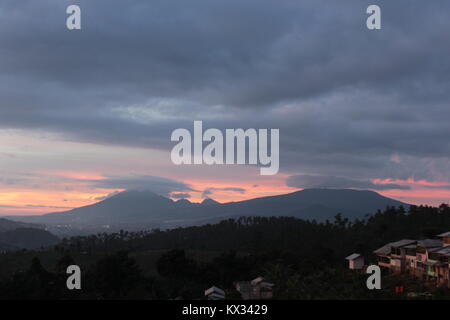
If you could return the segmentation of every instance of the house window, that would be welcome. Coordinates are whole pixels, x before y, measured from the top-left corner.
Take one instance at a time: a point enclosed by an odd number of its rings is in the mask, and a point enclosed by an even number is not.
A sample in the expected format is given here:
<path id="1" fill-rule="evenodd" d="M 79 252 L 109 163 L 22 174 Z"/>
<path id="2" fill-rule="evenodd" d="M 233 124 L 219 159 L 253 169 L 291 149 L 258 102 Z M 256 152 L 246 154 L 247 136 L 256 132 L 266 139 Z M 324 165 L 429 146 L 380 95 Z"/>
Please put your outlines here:
<path id="1" fill-rule="evenodd" d="M 385 264 L 390 264 L 390 259 L 386 257 L 380 257 L 379 256 L 378 261 Z"/>

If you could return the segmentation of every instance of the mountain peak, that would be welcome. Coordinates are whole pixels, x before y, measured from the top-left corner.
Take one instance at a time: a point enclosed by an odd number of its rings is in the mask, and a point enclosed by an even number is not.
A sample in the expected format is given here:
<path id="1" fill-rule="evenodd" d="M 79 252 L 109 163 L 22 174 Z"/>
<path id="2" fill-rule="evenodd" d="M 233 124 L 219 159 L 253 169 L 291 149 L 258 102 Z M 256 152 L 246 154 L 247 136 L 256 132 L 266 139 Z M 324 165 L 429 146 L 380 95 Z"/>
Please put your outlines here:
<path id="1" fill-rule="evenodd" d="M 182 198 L 184 199 L 180 199 L 175 202 L 177 203 L 181 203 L 190 204 L 191 203 L 188 199 Z"/>
<path id="2" fill-rule="evenodd" d="M 183 199 L 185 198 L 181 199 L 180 199 L 174 202 L 175 205 L 181 207 L 189 206 L 193 204 L 187 199 Z"/>
<path id="3" fill-rule="evenodd" d="M 220 204 L 220 203 L 210 198 L 205 198 L 201 203 L 201 205 L 215 205 Z"/>

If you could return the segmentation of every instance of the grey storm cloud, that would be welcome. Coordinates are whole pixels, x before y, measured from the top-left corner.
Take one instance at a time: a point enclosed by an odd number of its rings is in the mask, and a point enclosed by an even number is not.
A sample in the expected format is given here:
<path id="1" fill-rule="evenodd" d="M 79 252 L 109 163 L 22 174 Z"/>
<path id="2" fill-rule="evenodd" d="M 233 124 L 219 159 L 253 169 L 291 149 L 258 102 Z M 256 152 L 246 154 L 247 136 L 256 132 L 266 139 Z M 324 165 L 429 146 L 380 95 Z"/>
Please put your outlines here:
<path id="1" fill-rule="evenodd" d="M 228 187 L 220 188 L 210 187 L 212 188 L 208 188 L 202 191 L 202 196 L 203 198 L 207 198 L 211 195 L 217 192 L 234 192 L 242 194 L 246 193 L 246 189 L 237 187 Z"/>
<path id="2" fill-rule="evenodd" d="M 137 0 L 130 2 L 115 0 L 78 0 L 82 10 L 82 31 L 68 31 L 65 27 L 65 9 L 72 1 L 3 0 L 0 5 L 0 128 L 55 131 L 67 139 L 104 144 L 146 147 L 167 150 L 171 149 L 170 132 L 179 127 L 191 128 L 193 120 L 204 120 L 205 126 L 220 128 L 280 128 L 280 171 L 294 175 L 299 172 L 320 173 L 332 176 L 351 176 L 356 179 L 421 177 L 450 179 L 447 168 L 450 151 L 450 108 L 450 81 L 449 0 L 437 0 L 430 2 L 404 0 L 378 1 L 382 9 L 382 30 L 370 31 L 365 27 L 366 7 L 374 1 L 348 0 L 343 1 L 313 0 L 306 1 L 240 0 L 215 1 L 203 0 Z M 123 186 L 144 181 L 112 181 Z M 402 161 L 391 161 L 392 154 L 398 154 Z"/>
<path id="3" fill-rule="evenodd" d="M 171 193 L 171 195 L 170 196 L 175 199 L 186 199 L 191 198 L 191 195 L 187 193 Z"/>
<path id="4" fill-rule="evenodd" d="M 129 175 L 127 176 L 108 176 L 104 179 L 98 180 L 85 180 L 86 182 L 90 182 L 94 187 L 101 188 L 116 189 L 139 190 L 147 190 L 152 191 L 158 194 L 166 196 L 173 192 L 192 191 L 196 191 L 185 183 L 170 179 L 161 177 L 146 175 Z"/>
<path id="5" fill-rule="evenodd" d="M 371 189 L 379 190 L 396 189 L 400 189 L 407 190 L 411 188 L 408 186 L 404 186 L 396 184 L 384 183 L 386 184 L 376 184 L 370 181 L 366 180 L 360 180 L 345 178 L 345 177 L 310 175 L 295 175 L 287 178 L 287 185 L 292 187 L 301 188 L 328 188 Z"/>
<path id="6" fill-rule="evenodd" d="M 105 200 L 116 195 L 120 193 L 120 191 L 114 191 L 108 194 L 103 196 L 95 197 L 94 200 L 100 201 Z"/>

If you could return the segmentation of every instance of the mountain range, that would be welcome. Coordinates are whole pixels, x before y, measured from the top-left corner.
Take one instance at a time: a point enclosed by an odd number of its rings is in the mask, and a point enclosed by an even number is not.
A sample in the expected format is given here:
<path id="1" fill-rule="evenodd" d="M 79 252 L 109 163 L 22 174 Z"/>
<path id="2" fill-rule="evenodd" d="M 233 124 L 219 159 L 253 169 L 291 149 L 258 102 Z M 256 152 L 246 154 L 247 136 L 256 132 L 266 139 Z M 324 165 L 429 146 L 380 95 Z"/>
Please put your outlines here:
<path id="1" fill-rule="evenodd" d="M 72 229 L 107 228 L 116 228 L 141 229 L 145 227 L 164 228 L 211 223 L 227 218 L 241 216 L 291 216 L 304 219 L 320 221 L 333 220 L 335 215 L 339 213 L 350 219 L 363 218 L 368 214 L 372 214 L 389 206 L 408 206 L 408 204 L 383 196 L 373 191 L 344 189 L 307 189 L 287 194 L 257 198 L 238 202 L 220 203 L 210 199 L 206 199 L 201 203 L 193 203 L 186 199 L 175 201 L 150 191 L 125 191 L 94 204 L 62 212 L 51 213 L 40 216 L 14 216 L 9 218 L 17 221 L 43 224 L 47 226 Z"/>

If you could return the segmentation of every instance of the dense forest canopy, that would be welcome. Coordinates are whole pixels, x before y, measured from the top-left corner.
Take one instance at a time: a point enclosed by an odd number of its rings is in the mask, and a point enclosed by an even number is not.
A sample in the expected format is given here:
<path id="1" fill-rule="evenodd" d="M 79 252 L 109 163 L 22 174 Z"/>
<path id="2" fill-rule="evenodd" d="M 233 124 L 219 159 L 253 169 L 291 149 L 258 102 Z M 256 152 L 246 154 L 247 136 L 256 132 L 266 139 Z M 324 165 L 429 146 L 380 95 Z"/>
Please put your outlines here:
<path id="1" fill-rule="evenodd" d="M 118 233 L 74 237 L 62 240 L 58 245 L 36 252 L 24 251 L 0 255 L 1 298 L 27 297 L 80 298 L 135 298 L 166 299 L 181 296 L 188 298 L 201 298 L 202 291 L 212 285 L 222 286 L 233 297 L 233 282 L 262 275 L 276 283 L 275 298 L 370 298 L 391 297 L 391 292 L 377 293 L 368 291 L 365 287 L 365 275 L 350 272 L 345 269 L 345 256 L 355 252 L 363 254 L 368 262 L 373 261 L 372 251 L 387 243 L 405 238 L 419 239 L 431 238 L 440 233 L 450 230 L 450 207 L 444 204 L 439 207 L 413 206 L 408 209 L 390 207 L 362 220 L 349 221 L 338 214 L 334 220 L 320 223 L 288 217 L 247 217 L 225 220 L 217 224 L 160 231 L 156 230 L 137 232 L 122 231 Z M 64 283 L 65 279 L 64 266 L 77 262 L 85 271 L 83 292 L 67 292 Z M 22 257 L 34 257 L 28 269 L 7 269 Z M 41 264 L 40 258 L 47 260 L 45 269 Z"/>
<path id="2" fill-rule="evenodd" d="M 337 214 L 334 221 L 328 221 L 321 223 L 288 217 L 243 217 L 236 219 L 225 220 L 217 224 L 173 229 L 164 231 L 156 230 L 137 232 L 125 232 L 76 237 L 64 239 L 56 249 L 72 251 L 108 251 L 121 249 L 132 250 L 184 249 L 215 250 L 233 250 L 251 253 L 274 250 L 289 252 L 302 252 L 304 257 L 319 252 L 325 252 L 329 262 L 333 257 L 340 261 L 350 252 L 358 252 L 364 254 L 369 254 L 375 249 L 389 242 L 404 238 L 431 238 L 440 233 L 450 230 L 450 208 L 444 204 L 438 208 L 425 206 L 413 206 L 407 211 L 402 207 L 395 208 L 391 207 L 382 212 L 380 211 L 364 220 L 358 220 L 351 221 Z"/>

